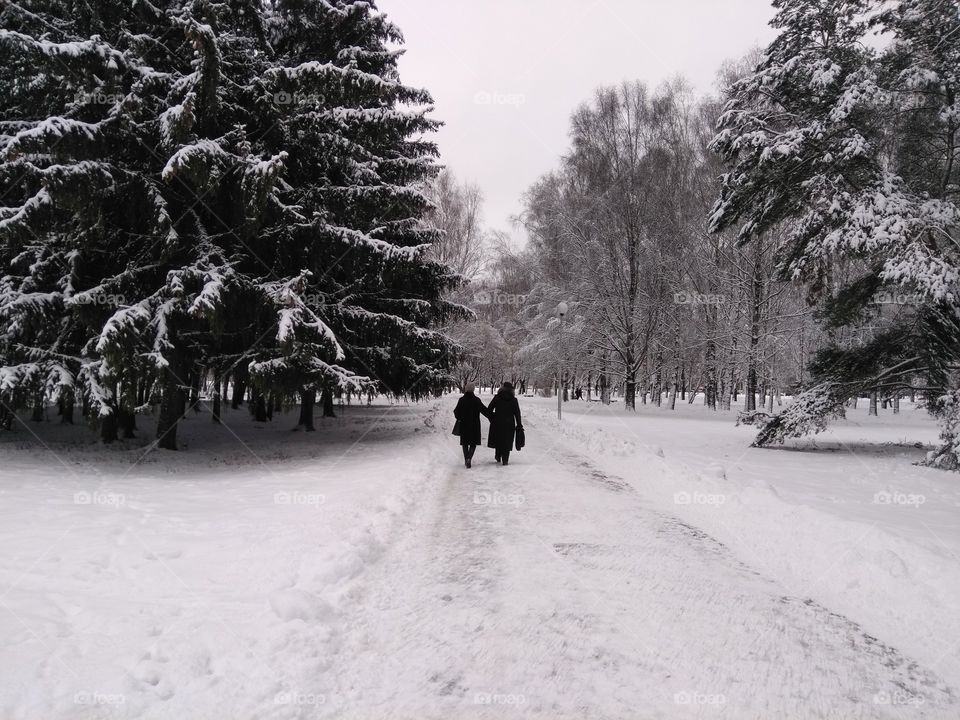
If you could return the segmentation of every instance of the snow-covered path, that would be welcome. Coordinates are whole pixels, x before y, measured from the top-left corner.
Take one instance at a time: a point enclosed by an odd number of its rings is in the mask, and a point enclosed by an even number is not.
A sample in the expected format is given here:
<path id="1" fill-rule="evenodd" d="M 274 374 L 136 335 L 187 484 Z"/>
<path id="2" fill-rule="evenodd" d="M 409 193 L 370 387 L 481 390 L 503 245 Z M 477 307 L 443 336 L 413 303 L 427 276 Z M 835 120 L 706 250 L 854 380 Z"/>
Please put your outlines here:
<path id="1" fill-rule="evenodd" d="M 907 581 L 879 585 L 870 562 L 853 579 L 888 601 L 887 615 L 867 612 L 861 593 L 846 594 L 843 612 L 803 575 L 776 574 L 771 558 L 788 566 L 807 552 L 824 565 L 840 567 L 844 546 L 862 527 L 801 512 L 751 488 L 687 474 L 682 457 L 568 417 L 561 426 L 533 401 L 523 401 L 529 446 L 502 468 L 481 448 L 470 471 L 463 468 L 450 430 L 453 397 L 430 403 L 356 406 L 320 423 L 318 434 L 290 433 L 290 417 L 266 427 L 239 411 L 217 426 L 201 415 L 186 422 L 195 451 L 145 455 L 135 444 L 111 449 L 74 441 L 73 429 L 56 424 L 36 426 L 48 436 L 41 446 L 26 432 L 1 438 L 0 454 L 0 720 L 167 720 L 172 718 L 258 720 L 451 720 L 511 717 L 551 720 L 713 717 L 736 719 L 960 718 L 956 673 L 951 674 L 949 602 L 926 602 L 950 591 L 948 559 L 914 563 Z M 944 648 L 907 652 L 902 639 L 921 612 L 944 633 Z M 753 547 L 758 532 L 742 532 L 736 542 L 720 534 L 727 523 L 771 528 L 756 516 L 765 511 L 785 526 L 768 548 Z M 722 508 L 673 504 L 668 499 L 676 490 L 729 493 Z M 925 592 L 898 598 L 921 572 L 939 576 L 920 586 Z M 809 542 L 814 531 L 836 538 L 836 562 L 827 545 Z M 902 618 L 906 633 L 883 622 L 891 612 Z M 784 533 L 796 534 L 795 547 L 785 547 Z M 869 561 L 885 544 L 863 549 Z"/>
<path id="2" fill-rule="evenodd" d="M 500 468 L 482 448 L 471 471 L 457 465 L 452 439 L 437 432 L 425 438 L 435 476 L 396 543 L 354 588 L 356 602 L 338 658 L 323 680 L 327 714 L 368 718 L 484 718 L 489 717 L 602 718 L 713 717 L 746 718 L 956 718 L 956 694 L 939 677 L 863 631 L 855 623 L 806 598 L 791 596 L 743 563 L 710 536 L 652 508 L 626 481 L 603 473 L 571 449 L 548 443 L 528 416 L 529 447 Z"/>

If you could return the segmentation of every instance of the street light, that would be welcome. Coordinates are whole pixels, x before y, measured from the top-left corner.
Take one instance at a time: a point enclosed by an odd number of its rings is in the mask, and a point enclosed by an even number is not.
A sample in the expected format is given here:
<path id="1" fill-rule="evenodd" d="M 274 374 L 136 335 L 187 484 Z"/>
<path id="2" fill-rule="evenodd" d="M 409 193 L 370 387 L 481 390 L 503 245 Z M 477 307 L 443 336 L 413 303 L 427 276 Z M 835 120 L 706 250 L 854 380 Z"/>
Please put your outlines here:
<path id="1" fill-rule="evenodd" d="M 560 335 L 559 340 L 559 352 L 558 375 L 557 391 L 558 405 L 558 420 L 562 420 L 562 387 L 561 389 L 563 366 L 563 338 L 564 318 L 568 310 L 568 306 L 566 302 L 560 302 L 557 307 L 557 311 L 560 319 L 559 331 Z"/>

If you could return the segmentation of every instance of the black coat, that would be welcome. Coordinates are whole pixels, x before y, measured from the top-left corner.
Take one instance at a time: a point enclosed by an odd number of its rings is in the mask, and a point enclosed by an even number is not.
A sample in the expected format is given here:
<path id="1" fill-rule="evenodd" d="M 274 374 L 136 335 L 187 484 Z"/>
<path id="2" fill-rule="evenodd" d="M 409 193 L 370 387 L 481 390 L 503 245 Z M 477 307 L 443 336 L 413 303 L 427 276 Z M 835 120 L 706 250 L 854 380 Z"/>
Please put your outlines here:
<path id="1" fill-rule="evenodd" d="M 465 393 L 459 400 L 454 411 L 455 418 L 461 422 L 460 445 L 477 445 L 482 444 L 480 415 L 490 418 L 490 414 L 483 402 L 472 393 Z"/>
<path id="2" fill-rule="evenodd" d="M 487 408 L 492 414 L 491 425 L 488 440 L 488 447 L 503 450 L 512 450 L 516 428 L 522 425 L 519 404 L 513 392 L 501 389 L 491 401 Z"/>

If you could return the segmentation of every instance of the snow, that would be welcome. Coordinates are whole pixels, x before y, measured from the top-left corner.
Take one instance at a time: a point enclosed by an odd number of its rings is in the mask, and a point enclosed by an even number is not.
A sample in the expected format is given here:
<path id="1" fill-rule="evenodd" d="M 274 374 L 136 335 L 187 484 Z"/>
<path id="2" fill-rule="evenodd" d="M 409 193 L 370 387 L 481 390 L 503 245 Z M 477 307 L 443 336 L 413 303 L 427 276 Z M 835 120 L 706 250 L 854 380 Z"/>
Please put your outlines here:
<path id="1" fill-rule="evenodd" d="M 960 531 L 954 519 L 960 498 L 953 475 L 910 465 L 936 437 L 936 425 L 906 402 L 902 415 L 867 418 L 861 408 L 817 438 L 776 450 L 748 449 L 754 428 L 733 427 L 733 415 L 679 402 L 675 412 L 646 406 L 630 416 L 617 406 L 571 401 L 558 424 L 553 399 L 520 398 L 529 444 L 504 469 L 480 448 L 472 470 L 463 469 L 451 430 L 454 396 L 426 403 L 354 405 L 318 422 L 318 433 L 290 432 L 295 414 L 258 425 L 244 410 L 225 412 L 225 426 L 214 425 L 207 414 L 191 414 L 181 427 L 184 451 L 144 454 L 153 422 L 139 417 L 141 439 L 103 448 L 83 428 L 32 422 L 0 437 L 0 636 L 0 718 L 78 718 L 491 718 L 511 715 L 548 718 L 955 718 L 960 684 L 955 599 L 960 588 Z"/>
<path id="2" fill-rule="evenodd" d="M 960 621 L 954 601 L 960 591 L 960 527 L 955 520 L 960 497 L 954 474 L 911 465 L 924 459 L 926 449 L 937 444 L 937 426 L 922 409 L 902 401 L 900 417 L 884 410 L 881 417 L 868 418 L 865 402 L 818 436 L 786 443 L 782 449 L 748 447 L 756 428 L 732 426 L 730 414 L 710 411 L 698 400 L 694 406 L 678 401 L 676 411 L 642 405 L 635 417 L 614 406 L 606 408 L 597 403 L 566 403 L 562 434 L 588 449 L 601 467 L 619 472 L 659 504 L 727 545 L 751 566 L 782 583 L 792 594 L 806 595 L 862 624 L 867 631 L 935 668 L 955 687 L 960 683 Z M 541 418 L 555 413 L 555 401 L 527 400 L 527 404 L 542 405 Z M 643 478 L 638 478 L 637 463 L 642 462 Z"/>
<path id="3" fill-rule="evenodd" d="M 54 139 L 58 140 L 66 136 L 75 134 L 91 141 L 96 140 L 98 134 L 101 130 L 103 123 L 90 123 L 64 117 L 54 116 L 37 121 L 31 128 L 18 131 L 6 143 L 3 152 L 8 155 L 13 155 L 21 152 L 25 141 L 40 139 Z"/>
<path id="4" fill-rule="evenodd" d="M 224 151 L 216 141 L 204 139 L 195 143 L 183 146 L 170 156 L 161 174 L 163 179 L 169 183 L 179 173 L 187 171 L 192 166 L 205 166 L 208 162 L 211 167 L 224 162 L 230 158 L 229 154 Z"/>
<path id="5" fill-rule="evenodd" d="M 273 79 L 281 78 L 288 81 L 301 82 L 305 80 L 335 78 L 341 81 L 345 85 L 366 83 L 381 89 L 393 89 L 398 90 L 403 87 L 394 81 L 387 80 L 377 75 L 361 71 L 355 68 L 344 68 L 331 63 L 325 63 L 317 61 L 308 61 L 295 67 L 277 68 L 271 68 L 267 77 Z"/>
<path id="6" fill-rule="evenodd" d="M 125 64 L 124 55 L 103 43 L 99 42 L 99 38 L 93 38 L 87 41 L 77 41 L 61 43 L 56 43 L 45 40 L 37 40 L 27 35 L 6 29 L 0 29 L 0 43 L 16 44 L 22 47 L 36 50 L 47 56 L 63 59 L 73 60 L 93 55 L 107 61 L 105 67 L 111 70 L 116 70 L 119 65 Z"/>
<path id="7" fill-rule="evenodd" d="M 322 675 L 341 645 L 349 582 L 380 555 L 392 521 L 416 500 L 401 491 L 425 480 L 416 449 L 403 451 L 398 440 L 425 430 L 429 407 L 378 406 L 346 410 L 351 420 L 318 422 L 318 433 L 290 433 L 291 416 L 262 428 L 251 421 L 246 410 L 225 413 L 226 425 L 217 428 L 206 414 L 184 422 L 187 453 L 144 456 L 143 440 L 116 452 L 91 443 L 85 428 L 44 427 L 46 450 L 25 430 L 1 438 L 0 533 L 5 550 L 0 563 L 0 632 L 6 640 L 0 652 L 0 718 L 58 719 L 83 717 L 210 718 L 290 717 L 289 703 L 275 702 L 279 694 L 295 692 Z M 141 436 L 150 437 L 150 422 L 140 418 Z"/>
<path id="8" fill-rule="evenodd" d="M 0 207 L 0 231 L 4 230 L 17 224 L 27 219 L 31 214 L 51 205 L 52 205 L 52 199 L 46 188 L 40 190 L 20 207 Z"/>

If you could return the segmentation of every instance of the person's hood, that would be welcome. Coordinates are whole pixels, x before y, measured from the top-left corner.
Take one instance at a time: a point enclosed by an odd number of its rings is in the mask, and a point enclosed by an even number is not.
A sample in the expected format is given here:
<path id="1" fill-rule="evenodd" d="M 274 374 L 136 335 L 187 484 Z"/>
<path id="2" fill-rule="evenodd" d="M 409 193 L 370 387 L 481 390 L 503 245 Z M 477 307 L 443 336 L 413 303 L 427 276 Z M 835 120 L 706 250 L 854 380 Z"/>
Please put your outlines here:
<path id="1" fill-rule="evenodd" d="M 504 388 L 500 388 L 497 393 L 498 396 L 512 397 L 516 394 L 513 389 Z"/>

